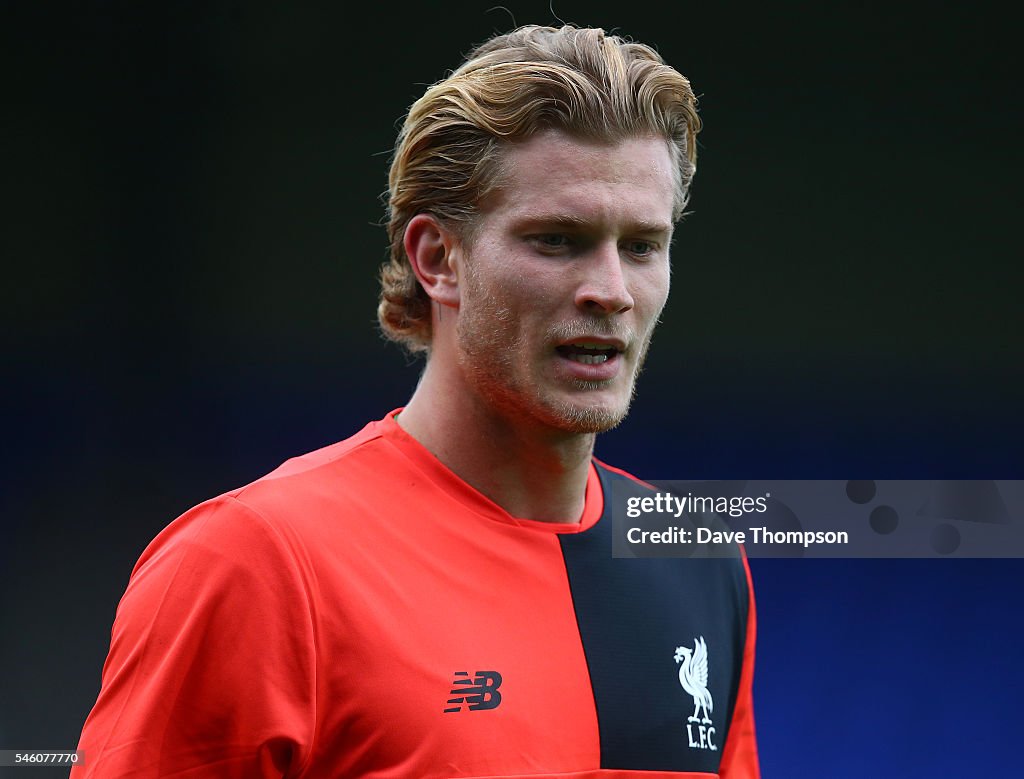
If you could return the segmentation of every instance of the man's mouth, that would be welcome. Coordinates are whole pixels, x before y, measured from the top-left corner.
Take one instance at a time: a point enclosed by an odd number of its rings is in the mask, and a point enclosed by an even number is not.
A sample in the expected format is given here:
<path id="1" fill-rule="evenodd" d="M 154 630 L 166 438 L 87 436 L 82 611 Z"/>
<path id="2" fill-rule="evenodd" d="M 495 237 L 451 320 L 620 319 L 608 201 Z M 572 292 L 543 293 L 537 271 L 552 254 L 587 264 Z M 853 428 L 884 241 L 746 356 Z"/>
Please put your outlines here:
<path id="1" fill-rule="evenodd" d="M 556 351 L 562 356 L 570 360 L 584 364 L 592 365 L 606 362 L 618 355 L 620 351 L 616 346 L 585 341 L 581 341 L 557 346 Z"/>

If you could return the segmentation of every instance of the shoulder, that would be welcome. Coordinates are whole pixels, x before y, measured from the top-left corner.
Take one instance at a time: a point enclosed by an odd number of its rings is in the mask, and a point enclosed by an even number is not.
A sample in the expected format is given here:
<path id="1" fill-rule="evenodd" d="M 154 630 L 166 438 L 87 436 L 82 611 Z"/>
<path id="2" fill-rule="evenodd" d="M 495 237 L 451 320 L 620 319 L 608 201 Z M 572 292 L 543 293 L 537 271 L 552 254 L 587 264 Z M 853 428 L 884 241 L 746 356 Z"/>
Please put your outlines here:
<path id="1" fill-rule="evenodd" d="M 624 551 L 621 522 L 626 506 L 656 492 L 657 488 L 627 471 L 610 465 L 593 456 L 593 468 L 600 484 L 603 504 L 601 514 L 606 533 L 613 525 L 612 542 L 617 555 Z"/>
<path id="2" fill-rule="evenodd" d="M 653 484 L 627 471 L 593 458 L 595 470 L 600 480 L 603 495 L 606 532 L 611 532 L 613 553 L 616 557 L 641 558 L 711 559 L 729 561 L 718 568 L 745 589 L 749 589 L 749 577 L 745 561 L 745 550 L 736 540 L 717 500 L 687 489 L 689 482 L 661 482 Z"/>
<path id="3" fill-rule="evenodd" d="M 613 485 L 641 492 L 654 492 L 658 489 L 653 485 L 639 478 L 626 470 L 613 466 L 593 456 L 592 460 L 606 490 Z"/>
<path id="4" fill-rule="evenodd" d="M 245 562 L 269 557 L 292 558 L 300 554 L 305 545 L 303 538 L 329 515 L 335 523 L 344 523 L 347 515 L 360 515 L 365 506 L 378 503 L 401 466 L 402 456 L 382 434 L 380 422 L 372 422 L 347 439 L 286 461 L 272 471 L 248 484 L 229 491 L 194 506 L 165 527 L 148 546 L 136 567 L 136 572 L 166 555 L 217 550 L 219 557 Z"/>
<path id="5" fill-rule="evenodd" d="M 394 484 L 409 466 L 401 451 L 386 433 L 386 426 L 379 421 L 369 423 L 360 431 L 347 439 L 286 461 L 266 475 L 246 485 L 221 495 L 217 500 L 232 502 L 277 528 L 288 525 L 294 526 L 317 520 L 328 514 L 341 518 L 351 513 L 358 514 L 386 499 Z"/>
<path id="6" fill-rule="evenodd" d="M 377 490 L 387 478 L 389 467 L 398 454 L 386 439 L 382 422 L 371 422 L 353 436 L 309 453 L 289 459 L 264 476 L 240 488 L 230 491 L 226 495 L 257 510 L 269 504 L 276 495 L 285 496 L 289 502 L 306 495 L 313 496 L 328 489 L 334 495 L 341 491 Z"/>

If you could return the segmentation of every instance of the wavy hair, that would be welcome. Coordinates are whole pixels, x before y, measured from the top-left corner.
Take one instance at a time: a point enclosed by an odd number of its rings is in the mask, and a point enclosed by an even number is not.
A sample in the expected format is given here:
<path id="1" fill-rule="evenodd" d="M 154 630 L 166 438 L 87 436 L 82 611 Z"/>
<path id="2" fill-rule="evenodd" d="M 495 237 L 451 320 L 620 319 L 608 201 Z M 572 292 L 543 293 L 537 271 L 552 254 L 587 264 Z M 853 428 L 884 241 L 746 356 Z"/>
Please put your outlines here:
<path id="1" fill-rule="evenodd" d="M 557 129 L 580 138 L 611 142 L 630 137 L 652 135 L 666 138 L 675 164 L 674 220 L 681 218 L 696 165 L 696 136 L 701 127 L 694 94 L 687 79 L 671 67 L 651 47 L 606 34 L 599 28 L 526 26 L 492 38 L 471 52 L 458 70 L 429 88 L 411 107 L 398 136 L 390 170 L 387 212 L 390 258 L 381 266 L 378 317 L 383 333 L 414 353 L 429 351 L 431 338 L 430 300 L 416 278 L 404 248 L 404 234 L 409 221 L 418 213 L 430 213 L 465 239 L 474 224 L 481 201 L 500 184 L 504 149 L 544 129 Z"/>

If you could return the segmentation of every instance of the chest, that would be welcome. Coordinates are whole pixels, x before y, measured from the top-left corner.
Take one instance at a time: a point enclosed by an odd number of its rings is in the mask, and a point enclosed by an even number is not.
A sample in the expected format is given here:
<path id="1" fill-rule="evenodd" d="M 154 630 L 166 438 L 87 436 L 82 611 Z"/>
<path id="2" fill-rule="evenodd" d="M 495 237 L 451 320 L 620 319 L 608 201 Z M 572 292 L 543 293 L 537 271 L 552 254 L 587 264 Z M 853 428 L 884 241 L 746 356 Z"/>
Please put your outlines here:
<path id="1" fill-rule="evenodd" d="M 735 692 L 743 638 L 732 577 L 722 561 L 693 569 L 694 561 L 614 560 L 600 531 L 570 536 L 513 533 L 501 528 L 491 532 L 386 535 L 370 545 L 353 538 L 342 554 L 322 558 L 318 566 L 318 751 L 344 775 L 415 776 L 486 776 L 570 772 L 601 768 L 716 772 Z"/>

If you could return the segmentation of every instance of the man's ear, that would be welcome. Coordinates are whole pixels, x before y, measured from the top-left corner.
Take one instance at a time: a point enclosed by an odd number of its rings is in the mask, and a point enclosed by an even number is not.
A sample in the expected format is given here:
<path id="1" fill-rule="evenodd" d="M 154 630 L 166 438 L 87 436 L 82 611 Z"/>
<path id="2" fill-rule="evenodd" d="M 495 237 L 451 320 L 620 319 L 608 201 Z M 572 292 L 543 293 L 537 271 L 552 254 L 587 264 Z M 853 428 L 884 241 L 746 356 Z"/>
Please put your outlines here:
<path id="1" fill-rule="evenodd" d="M 431 214 L 421 213 L 413 217 L 406 227 L 404 237 L 404 248 L 417 278 L 429 297 L 441 305 L 457 307 L 459 303 L 459 278 L 461 245 L 456 236 Z"/>

